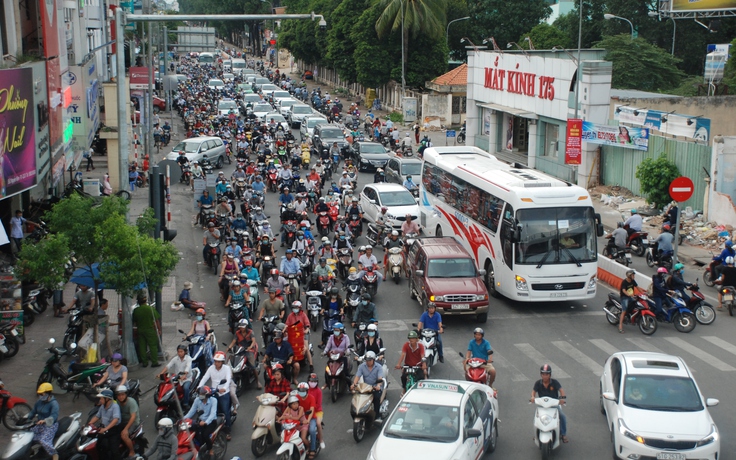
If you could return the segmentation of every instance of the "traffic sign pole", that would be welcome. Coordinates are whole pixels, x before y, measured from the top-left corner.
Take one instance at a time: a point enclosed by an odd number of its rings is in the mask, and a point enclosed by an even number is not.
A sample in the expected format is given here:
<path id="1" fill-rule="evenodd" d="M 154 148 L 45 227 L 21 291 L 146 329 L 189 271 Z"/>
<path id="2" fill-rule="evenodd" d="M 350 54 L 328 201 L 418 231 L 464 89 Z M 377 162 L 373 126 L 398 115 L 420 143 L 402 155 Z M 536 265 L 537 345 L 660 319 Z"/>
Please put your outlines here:
<path id="1" fill-rule="evenodd" d="M 673 252 L 673 264 L 678 262 L 677 254 L 678 256 L 679 238 L 679 226 L 682 212 L 680 203 L 684 202 L 691 198 L 694 191 L 694 185 L 691 179 L 681 176 L 672 181 L 669 187 L 669 193 L 672 199 L 678 203 L 676 221 L 669 224 L 675 225 Z"/>

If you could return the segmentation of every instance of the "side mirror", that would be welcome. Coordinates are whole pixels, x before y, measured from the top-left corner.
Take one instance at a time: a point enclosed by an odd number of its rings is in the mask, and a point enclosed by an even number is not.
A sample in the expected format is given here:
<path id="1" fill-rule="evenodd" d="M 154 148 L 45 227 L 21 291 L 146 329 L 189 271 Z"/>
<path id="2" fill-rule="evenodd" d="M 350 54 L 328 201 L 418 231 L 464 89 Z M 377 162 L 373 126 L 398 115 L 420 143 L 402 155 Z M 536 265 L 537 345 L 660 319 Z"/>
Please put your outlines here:
<path id="1" fill-rule="evenodd" d="M 420 277 L 424 276 L 424 270 L 415 270 L 415 272 L 413 272 L 417 275 L 416 276 Z"/>
<path id="2" fill-rule="evenodd" d="M 487 272 L 485 269 L 482 269 L 478 270 L 479 277 L 480 276 L 486 276 Z"/>
<path id="3" fill-rule="evenodd" d="M 604 392 L 603 394 L 602 392 L 602 397 L 607 400 L 610 401 L 616 402 L 616 397 L 614 393 L 612 392 Z"/>
<path id="4" fill-rule="evenodd" d="M 54 338 L 50 338 L 48 342 L 51 345 L 55 344 L 55 340 Z"/>
<path id="5" fill-rule="evenodd" d="M 604 235 L 604 229 L 603 227 L 601 215 L 597 212 L 594 217 L 595 221 L 596 229 L 597 236 L 600 237 Z"/>
<path id="6" fill-rule="evenodd" d="M 707 407 L 711 407 L 715 406 L 719 404 L 719 400 L 715 398 L 707 398 L 706 401 L 706 405 Z"/>
<path id="7" fill-rule="evenodd" d="M 374 205 L 376 204 L 376 200 L 370 199 L 372 200 L 369 200 L 370 203 Z"/>
<path id="8" fill-rule="evenodd" d="M 481 430 L 475 429 L 469 429 L 465 430 L 465 437 L 466 439 L 471 438 L 477 438 L 481 436 L 482 434 Z"/>

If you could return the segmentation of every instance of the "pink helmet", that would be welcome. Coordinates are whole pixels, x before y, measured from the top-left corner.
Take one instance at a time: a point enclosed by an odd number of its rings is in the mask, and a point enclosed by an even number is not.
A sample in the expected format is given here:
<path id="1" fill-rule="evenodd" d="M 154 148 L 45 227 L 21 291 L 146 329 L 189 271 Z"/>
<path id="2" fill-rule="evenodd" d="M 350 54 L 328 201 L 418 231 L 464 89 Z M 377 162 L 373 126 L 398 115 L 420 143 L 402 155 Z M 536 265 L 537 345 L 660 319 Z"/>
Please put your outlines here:
<path id="1" fill-rule="evenodd" d="M 666 274 L 668 273 L 668 270 L 664 267 L 659 267 L 657 271 L 657 273 L 661 273 Z"/>

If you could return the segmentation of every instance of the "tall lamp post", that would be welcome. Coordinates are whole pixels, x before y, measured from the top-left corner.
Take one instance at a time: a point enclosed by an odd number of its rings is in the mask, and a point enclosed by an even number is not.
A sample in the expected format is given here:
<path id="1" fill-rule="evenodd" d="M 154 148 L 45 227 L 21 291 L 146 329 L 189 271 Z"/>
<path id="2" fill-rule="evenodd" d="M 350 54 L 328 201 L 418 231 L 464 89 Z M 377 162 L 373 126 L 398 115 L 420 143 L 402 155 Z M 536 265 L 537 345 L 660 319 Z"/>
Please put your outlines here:
<path id="1" fill-rule="evenodd" d="M 402 84 L 401 101 L 400 106 L 402 109 L 403 114 L 403 104 L 405 96 L 405 62 L 404 29 L 404 6 L 403 0 L 400 0 L 401 14 L 401 76 Z"/>
<path id="2" fill-rule="evenodd" d="M 278 64 L 279 57 L 277 39 L 274 39 L 275 43 L 274 45 L 275 49 L 275 65 L 278 70 L 278 68 L 279 62 Z M 273 4 L 271 1 L 265 0 L 260 0 L 262 4 L 263 3 L 269 4 L 271 14 L 274 14 L 274 9 Z M 275 31 L 276 23 L 273 19 L 272 21 L 271 28 L 272 36 L 273 37 Z"/>
<path id="3" fill-rule="evenodd" d="M 635 37 L 635 32 L 633 24 L 631 21 L 625 18 L 615 15 L 607 13 L 608 14 L 604 14 L 604 19 L 608 20 L 615 19 L 626 21 L 630 26 L 631 30 L 631 38 L 634 39 Z"/>
<path id="4" fill-rule="evenodd" d="M 676 34 L 676 22 L 674 18 L 672 17 L 667 18 L 673 22 L 672 47 L 671 45 L 671 55 L 674 55 L 675 46 Z M 661 21 L 661 14 L 657 12 L 651 11 L 647 13 L 649 17 L 656 17 L 660 19 Z"/>
<path id="5" fill-rule="evenodd" d="M 446 28 L 446 41 L 448 44 L 449 46 L 449 31 L 450 25 L 456 22 L 470 19 L 470 17 L 464 17 L 456 19 L 449 21 Z"/>

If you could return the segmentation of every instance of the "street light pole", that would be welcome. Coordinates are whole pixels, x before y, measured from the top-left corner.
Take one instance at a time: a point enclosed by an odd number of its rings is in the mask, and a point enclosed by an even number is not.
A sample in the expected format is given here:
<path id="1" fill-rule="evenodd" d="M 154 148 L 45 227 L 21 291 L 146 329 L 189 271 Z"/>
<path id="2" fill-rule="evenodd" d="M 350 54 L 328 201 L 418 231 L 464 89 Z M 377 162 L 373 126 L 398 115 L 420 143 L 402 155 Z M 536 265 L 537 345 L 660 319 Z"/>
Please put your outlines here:
<path id="1" fill-rule="evenodd" d="M 631 21 L 625 18 L 611 14 L 606 13 L 608 14 L 604 14 L 604 19 L 609 20 L 613 19 L 617 19 L 625 21 L 630 25 L 631 31 L 631 38 L 634 39 L 635 37 L 635 32 L 633 24 Z"/>
<path id="2" fill-rule="evenodd" d="M 667 19 L 672 20 L 673 24 L 672 43 L 671 48 L 671 55 L 674 55 L 675 46 L 676 34 L 676 22 L 674 18 L 670 16 L 670 17 Z M 660 19 L 661 21 L 661 14 L 657 12 L 653 11 L 648 12 L 648 17 L 656 17 Z"/>
<path id="3" fill-rule="evenodd" d="M 579 110 L 579 90 L 581 82 L 581 68 L 582 64 L 581 59 L 582 33 L 583 9 L 583 0 L 579 0 L 579 25 L 578 36 L 577 57 L 576 86 L 575 84 L 574 118 L 578 120 Z"/>
<path id="4" fill-rule="evenodd" d="M 448 44 L 449 46 L 449 29 L 451 24 L 455 22 L 466 20 L 470 19 L 470 17 L 462 17 L 464 18 L 460 18 L 449 21 L 446 28 L 446 41 Z"/>
<path id="5" fill-rule="evenodd" d="M 401 49 L 402 47 L 401 54 L 402 56 L 401 69 L 402 89 L 400 106 L 403 113 L 403 105 L 405 94 L 405 65 L 404 26 L 404 11 L 403 0 L 400 0 L 401 14 Z"/>

